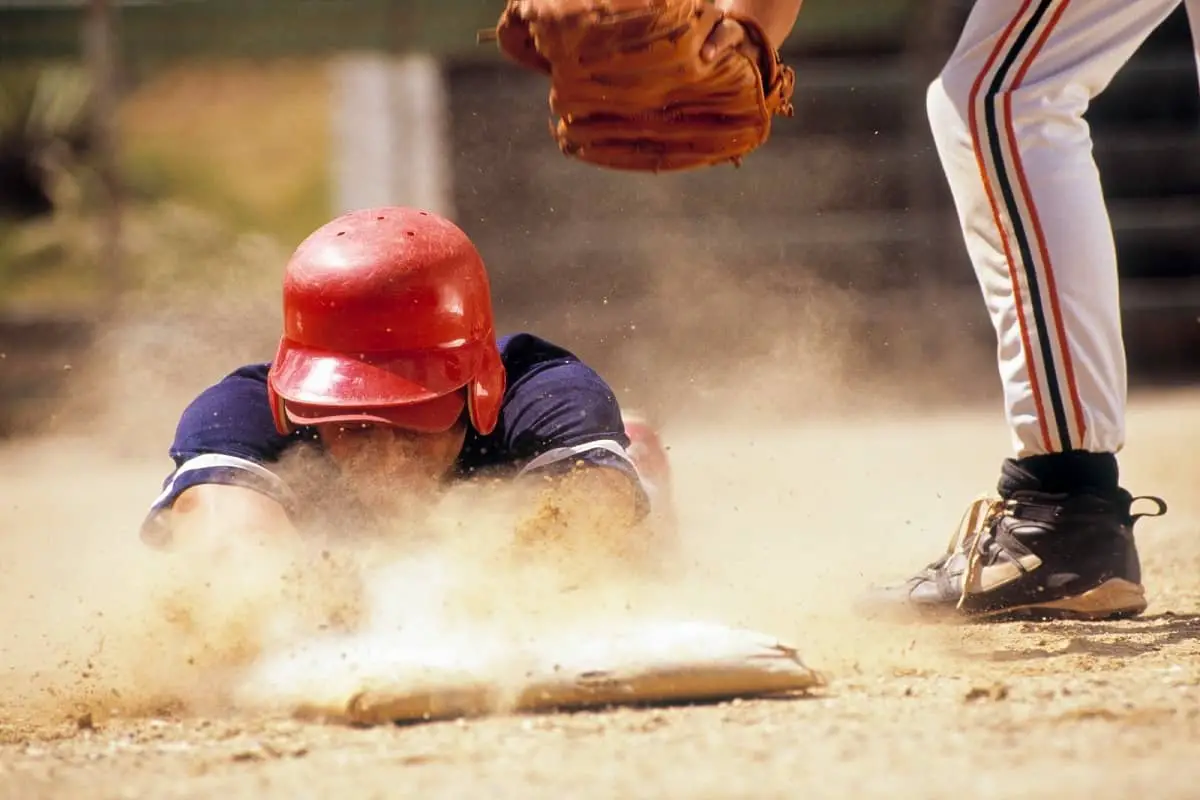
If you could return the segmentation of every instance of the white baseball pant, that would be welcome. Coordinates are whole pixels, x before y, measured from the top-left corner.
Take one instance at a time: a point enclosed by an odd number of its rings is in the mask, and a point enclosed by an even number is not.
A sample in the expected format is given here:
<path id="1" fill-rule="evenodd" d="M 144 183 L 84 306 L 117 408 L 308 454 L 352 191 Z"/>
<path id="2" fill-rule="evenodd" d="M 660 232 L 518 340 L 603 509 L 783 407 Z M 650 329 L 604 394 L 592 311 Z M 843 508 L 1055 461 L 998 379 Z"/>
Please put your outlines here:
<path id="1" fill-rule="evenodd" d="M 976 0 L 951 57 L 929 89 L 926 101 L 935 144 L 949 183 L 969 255 L 997 335 L 999 368 L 1017 457 L 1076 450 L 1116 453 L 1124 446 L 1127 380 L 1114 241 L 1084 112 L 1149 35 L 1180 5 L 1181 0 Z M 1186 0 L 1200 68 L 1200 0 Z"/>

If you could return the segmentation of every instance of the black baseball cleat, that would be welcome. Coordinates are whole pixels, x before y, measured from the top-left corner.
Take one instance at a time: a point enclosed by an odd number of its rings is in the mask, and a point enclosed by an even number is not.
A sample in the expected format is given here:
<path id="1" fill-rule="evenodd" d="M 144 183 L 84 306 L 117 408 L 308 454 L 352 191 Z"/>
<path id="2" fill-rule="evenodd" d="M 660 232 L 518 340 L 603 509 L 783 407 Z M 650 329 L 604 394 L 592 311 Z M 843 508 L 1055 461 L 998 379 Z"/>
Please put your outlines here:
<path id="1" fill-rule="evenodd" d="M 1102 620 L 1136 616 L 1148 607 L 1132 528 L 1139 517 L 1164 515 L 1167 504 L 1158 497 L 1135 498 L 1120 488 L 1106 493 L 1053 494 L 1027 490 L 976 499 L 968 509 L 945 554 L 901 586 L 886 588 L 875 594 L 869 604 L 872 609 L 915 612 L 921 615 L 981 620 L 1036 619 Z M 1131 514 L 1134 500 L 1149 500 L 1157 505 L 1154 513 Z"/>

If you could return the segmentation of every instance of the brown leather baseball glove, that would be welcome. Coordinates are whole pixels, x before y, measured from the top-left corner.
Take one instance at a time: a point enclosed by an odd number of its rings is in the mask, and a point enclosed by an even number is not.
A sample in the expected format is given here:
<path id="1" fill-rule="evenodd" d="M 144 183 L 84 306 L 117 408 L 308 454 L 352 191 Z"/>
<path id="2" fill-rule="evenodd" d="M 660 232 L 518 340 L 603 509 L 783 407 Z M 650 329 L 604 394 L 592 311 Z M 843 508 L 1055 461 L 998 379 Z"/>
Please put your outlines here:
<path id="1" fill-rule="evenodd" d="M 795 77 L 754 21 L 723 13 L 706 0 L 509 0 L 496 28 L 480 32 L 479 41 L 495 39 L 501 51 L 515 63 L 550 76 L 551 131 L 564 154 L 605 168 L 653 172 L 683 170 L 729 162 L 738 165 L 743 157 L 767 141 L 774 115 L 791 116 Z M 699 51 L 717 24 L 728 17 L 741 23 L 753 48 L 724 50 L 710 63 L 702 62 Z"/>

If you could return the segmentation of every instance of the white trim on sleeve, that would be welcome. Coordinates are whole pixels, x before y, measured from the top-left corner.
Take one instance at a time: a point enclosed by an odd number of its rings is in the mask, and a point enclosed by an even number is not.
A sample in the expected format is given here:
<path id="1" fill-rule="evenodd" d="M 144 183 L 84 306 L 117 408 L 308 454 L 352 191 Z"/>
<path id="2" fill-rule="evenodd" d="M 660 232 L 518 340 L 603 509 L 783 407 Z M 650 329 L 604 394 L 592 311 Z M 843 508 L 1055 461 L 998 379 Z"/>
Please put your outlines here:
<path id="1" fill-rule="evenodd" d="M 555 448 L 542 453 L 533 459 L 520 470 L 518 477 L 522 476 L 532 471 L 546 467 L 577 456 L 592 450 L 600 449 L 608 452 L 618 457 L 627 463 L 640 478 L 640 472 L 626 449 L 619 442 L 609 439 L 603 439 L 568 447 Z"/>
<path id="2" fill-rule="evenodd" d="M 151 506 L 156 508 L 174 493 L 176 484 L 180 476 L 192 472 L 209 469 L 230 469 L 246 471 L 263 480 L 273 491 L 286 498 L 291 498 L 291 493 L 286 484 L 279 476 L 260 464 L 240 457 L 216 453 L 199 455 L 187 460 L 175 470 L 166 486 Z"/>

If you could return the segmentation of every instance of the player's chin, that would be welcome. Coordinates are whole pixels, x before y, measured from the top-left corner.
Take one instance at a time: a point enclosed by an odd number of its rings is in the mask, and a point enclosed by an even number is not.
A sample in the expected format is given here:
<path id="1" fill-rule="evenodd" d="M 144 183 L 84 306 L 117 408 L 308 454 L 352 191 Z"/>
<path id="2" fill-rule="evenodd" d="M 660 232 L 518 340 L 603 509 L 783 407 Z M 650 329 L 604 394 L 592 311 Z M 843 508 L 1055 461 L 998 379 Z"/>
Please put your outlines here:
<path id="1" fill-rule="evenodd" d="M 392 517 L 424 508 L 438 494 L 440 483 L 438 474 L 434 471 L 414 466 L 348 476 L 354 485 L 354 491 L 359 500 L 379 514 Z"/>

